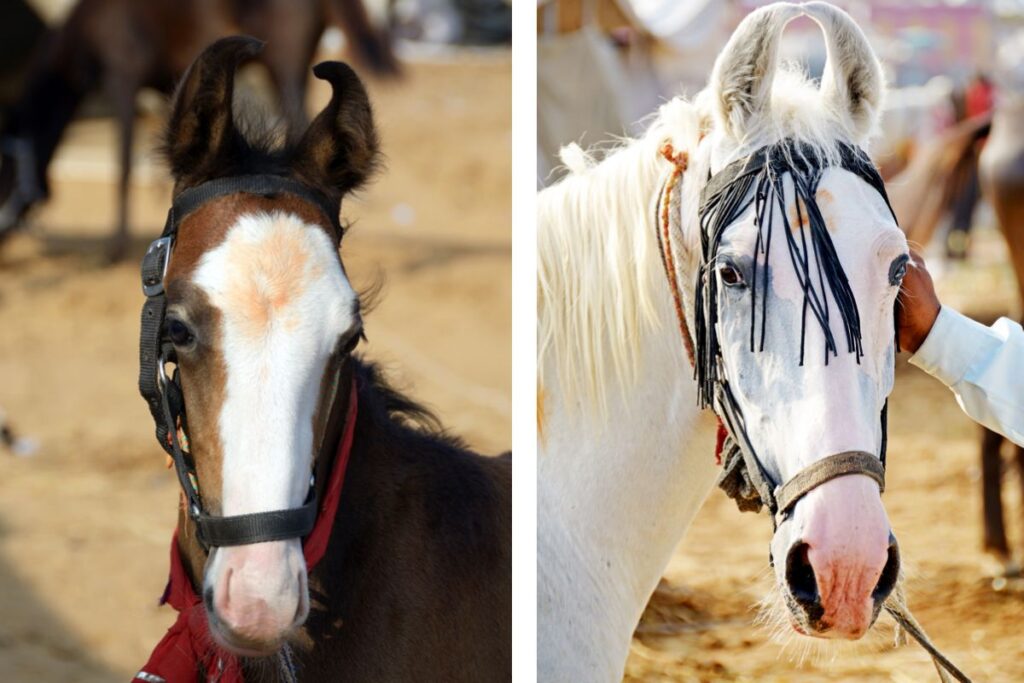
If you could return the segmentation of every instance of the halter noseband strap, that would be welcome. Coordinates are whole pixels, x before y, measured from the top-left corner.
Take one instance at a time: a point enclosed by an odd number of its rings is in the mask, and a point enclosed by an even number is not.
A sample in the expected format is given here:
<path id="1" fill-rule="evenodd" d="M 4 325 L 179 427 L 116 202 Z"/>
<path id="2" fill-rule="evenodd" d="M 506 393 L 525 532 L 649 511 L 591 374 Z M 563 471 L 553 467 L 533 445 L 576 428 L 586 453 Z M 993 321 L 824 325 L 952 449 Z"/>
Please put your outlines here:
<path id="1" fill-rule="evenodd" d="M 861 451 L 848 451 L 828 456 L 809 465 L 775 490 L 775 498 L 779 514 L 786 514 L 797 501 L 813 489 L 832 479 L 849 474 L 863 474 L 875 480 L 882 492 L 885 488 L 885 469 L 877 457 L 869 453 Z"/>
<path id="2" fill-rule="evenodd" d="M 157 441 L 172 458 L 186 502 L 189 516 L 195 524 L 197 536 L 205 548 L 248 544 L 303 537 L 313 529 L 317 515 L 317 503 L 313 476 L 305 503 L 297 508 L 233 516 L 213 516 L 204 511 L 190 453 L 179 441 L 179 432 L 188 433 L 183 394 L 177 369 L 171 377 L 166 375 L 165 365 L 176 360 L 174 348 L 164 331 L 166 306 L 165 277 L 179 227 L 184 218 L 204 204 L 218 197 L 240 193 L 269 197 L 284 194 L 293 195 L 318 207 L 337 231 L 340 201 L 327 197 L 295 180 L 274 175 L 248 175 L 216 179 L 181 192 L 174 200 L 161 236 L 150 245 L 143 259 L 141 269 L 143 291 L 146 297 L 141 318 L 139 391 L 149 408 L 155 424 Z"/>
<path id="3" fill-rule="evenodd" d="M 683 340 L 697 375 L 702 402 L 712 407 L 718 415 L 726 437 L 722 446 L 724 465 L 718 483 L 743 511 L 757 511 L 767 505 L 776 525 L 804 495 L 831 479 L 849 474 L 863 474 L 872 478 L 884 492 L 886 428 L 886 408 L 882 409 L 882 445 L 880 457 L 863 451 L 840 452 L 817 461 L 778 485 L 760 461 L 747 435 L 743 417 L 724 371 L 722 357 L 714 329 L 717 317 L 709 264 L 714 263 L 723 230 L 755 201 L 760 211 L 772 211 L 780 177 L 787 172 L 794 174 L 794 186 L 802 182 L 804 206 L 810 215 L 814 189 L 825 165 L 812 150 L 787 139 L 778 145 L 762 148 L 711 176 L 701 193 L 699 211 L 701 223 L 701 261 L 697 277 L 697 334 L 695 339 L 678 304 L 677 309 Z M 657 237 L 673 297 L 677 302 L 681 299 L 673 266 L 670 220 L 680 218 L 679 191 L 672 191 L 680 181 L 682 168 L 670 149 L 662 155 L 677 164 L 659 196 Z M 839 145 L 839 166 L 861 177 L 888 202 L 883 182 L 865 152 L 849 145 Z M 847 326 L 848 344 L 859 355 L 859 324 L 855 302 L 848 298 L 847 310 L 840 310 Z M 830 276 L 849 291 L 843 272 L 829 243 L 821 247 L 832 259 Z M 768 293 L 764 290 L 760 304 L 763 308 Z M 759 246 L 768 251 L 759 233 Z M 807 216 L 813 223 L 819 216 Z"/>

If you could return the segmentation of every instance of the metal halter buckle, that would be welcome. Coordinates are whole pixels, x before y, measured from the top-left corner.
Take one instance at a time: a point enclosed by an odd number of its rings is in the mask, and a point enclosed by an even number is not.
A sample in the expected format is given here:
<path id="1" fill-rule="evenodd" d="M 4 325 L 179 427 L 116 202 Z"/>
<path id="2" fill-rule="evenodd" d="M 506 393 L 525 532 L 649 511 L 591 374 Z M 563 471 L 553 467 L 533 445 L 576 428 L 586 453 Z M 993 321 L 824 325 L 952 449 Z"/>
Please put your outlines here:
<path id="1" fill-rule="evenodd" d="M 169 360 L 163 355 L 161 355 L 158 360 L 157 366 L 158 380 L 158 387 L 162 392 L 168 383 L 168 378 L 166 372 L 165 365 Z"/>
<path id="2" fill-rule="evenodd" d="M 172 236 L 166 236 L 154 240 L 150 245 L 144 258 L 144 263 L 153 255 L 158 253 L 161 248 L 163 248 L 159 279 L 155 282 L 147 284 L 144 278 L 143 283 L 143 292 L 148 297 L 156 296 L 163 292 L 163 282 L 166 275 L 170 257 L 173 240 Z"/>

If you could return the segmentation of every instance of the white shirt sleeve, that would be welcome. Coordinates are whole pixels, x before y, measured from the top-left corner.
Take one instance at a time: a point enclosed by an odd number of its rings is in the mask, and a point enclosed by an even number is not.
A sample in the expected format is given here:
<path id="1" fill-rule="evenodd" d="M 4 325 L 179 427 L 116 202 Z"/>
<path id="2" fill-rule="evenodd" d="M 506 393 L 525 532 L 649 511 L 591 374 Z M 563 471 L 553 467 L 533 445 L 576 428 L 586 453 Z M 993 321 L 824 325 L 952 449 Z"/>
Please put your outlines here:
<path id="1" fill-rule="evenodd" d="M 1020 325 L 1006 318 L 1001 318 L 989 328 L 951 309 L 943 306 L 927 338 L 909 361 L 941 381 L 953 391 L 961 408 L 975 421 L 1003 435 L 1020 446 L 1024 446 L 1024 332 Z"/>

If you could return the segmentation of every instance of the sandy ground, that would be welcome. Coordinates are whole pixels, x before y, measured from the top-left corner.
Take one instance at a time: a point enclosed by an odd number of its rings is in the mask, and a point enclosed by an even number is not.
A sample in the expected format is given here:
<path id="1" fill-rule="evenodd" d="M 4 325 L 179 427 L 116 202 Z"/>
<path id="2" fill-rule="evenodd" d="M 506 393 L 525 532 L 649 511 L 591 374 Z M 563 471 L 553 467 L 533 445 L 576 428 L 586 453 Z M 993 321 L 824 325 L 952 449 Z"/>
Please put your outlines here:
<path id="1" fill-rule="evenodd" d="M 979 430 L 960 410 L 950 392 L 936 380 L 906 363 L 905 355 L 898 361 L 896 387 L 890 401 L 890 438 L 887 485 L 884 502 L 901 547 L 911 609 L 939 647 L 975 681 L 1024 681 L 1024 643 L 1020 632 L 1024 621 L 1024 587 L 1017 584 L 993 590 L 988 558 L 981 552 Z M 742 513 L 716 488 L 677 551 L 636 632 L 627 669 L 626 681 L 892 681 L 896 683 L 938 680 L 927 655 L 914 643 L 894 649 L 892 621 L 884 615 L 869 636 L 859 643 L 807 648 L 807 639 L 773 640 L 767 628 L 755 625 L 756 605 L 772 585 L 767 559 L 771 529 L 768 517 Z M 986 321 L 1009 312 L 1019 315 L 1011 273 L 1005 262 L 1005 249 L 997 233 L 981 224 L 970 264 L 947 267 L 938 286 L 943 301 Z M 1010 471 L 1004 485 L 1010 500 L 1011 544 L 1022 547 L 1022 515 L 1016 473 Z"/>
<path id="2" fill-rule="evenodd" d="M 178 488 L 152 436 L 152 423 L 136 389 L 138 317 L 142 301 L 137 264 L 146 245 L 161 229 L 171 193 L 169 183 L 151 154 L 153 136 L 140 140 L 133 206 L 134 253 L 127 264 L 103 266 L 104 240 L 113 221 L 113 156 L 111 123 L 96 119 L 75 124 L 53 168 L 54 195 L 48 206 L 33 215 L 31 230 L 12 239 L 0 253 L 0 404 L 18 431 L 41 442 L 36 457 L 19 459 L 0 449 L 0 681 L 92 682 L 126 680 L 141 666 L 174 617 L 170 609 L 156 606 L 167 575 L 167 551 L 176 516 Z M 511 169 L 510 59 L 507 52 L 466 55 L 454 61 L 412 65 L 404 82 L 371 85 L 388 169 L 362 197 L 343 206 L 343 216 L 355 223 L 342 252 L 353 283 L 364 287 L 383 276 L 387 280 L 380 306 L 366 317 L 367 357 L 385 363 L 398 384 L 435 409 L 449 428 L 486 453 L 510 447 Z M 319 86 L 310 94 L 311 108 L 325 104 L 328 90 Z"/>

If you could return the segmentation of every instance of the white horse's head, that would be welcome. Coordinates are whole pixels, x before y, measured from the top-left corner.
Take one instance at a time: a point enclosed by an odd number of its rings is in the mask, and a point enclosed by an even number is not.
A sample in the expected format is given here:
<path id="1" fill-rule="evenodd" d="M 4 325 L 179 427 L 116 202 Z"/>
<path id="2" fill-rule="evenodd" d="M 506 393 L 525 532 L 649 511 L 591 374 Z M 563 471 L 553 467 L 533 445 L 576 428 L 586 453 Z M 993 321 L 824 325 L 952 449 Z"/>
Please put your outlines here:
<path id="1" fill-rule="evenodd" d="M 702 321 L 700 296 L 686 306 L 701 354 L 714 340 L 709 372 L 726 382 L 753 452 L 774 485 L 780 485 L 824 458 L 849 451 L 881 456 L 884 446 L 884 407 L 893 383 L 895 340 L 893 310 L 909 249 L 880 189 L 864 174 L 848 171 L 842 160 L 864 143 L 877 122 L 883 89 L 881 68 L 859 27 L 842 11 L 819 1 L 801 5 L 779 3 L 752 12 L 740 25 L 717 60 L 709 86 L 697 100 L 707 115 L 705 136 L 691 151 L 682 222 L 692 252 L 682 270 L 709 295 Z M 863 473 L 834 477 L 808 491 L 780 518 L 771 546 L 777 580 L 786 600 L 794 629 L 810 635 L 854 639 L 866 633 L 896 582 L 899 568 L 898 552 L 880 496 L 879 483 Z M 765 149 L 784 161 L 776 183 L 752 187 L 742 201 L 750 203 L 719 226 L 717 247 L 703 254 L 697 231 L 707 232 L 707 215 L 698 215 L 700 198 L 710 178 L 735 162 Z M 819 90 L 794 71 L 777 67 L 778 40 L 787 22 L 803 14 L 811 17 L 825 32 L 829 58 Z M 794 185 L 793 167 L 807 161 L 813 169 Z"/>

